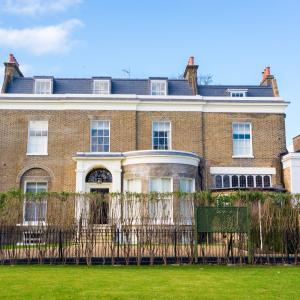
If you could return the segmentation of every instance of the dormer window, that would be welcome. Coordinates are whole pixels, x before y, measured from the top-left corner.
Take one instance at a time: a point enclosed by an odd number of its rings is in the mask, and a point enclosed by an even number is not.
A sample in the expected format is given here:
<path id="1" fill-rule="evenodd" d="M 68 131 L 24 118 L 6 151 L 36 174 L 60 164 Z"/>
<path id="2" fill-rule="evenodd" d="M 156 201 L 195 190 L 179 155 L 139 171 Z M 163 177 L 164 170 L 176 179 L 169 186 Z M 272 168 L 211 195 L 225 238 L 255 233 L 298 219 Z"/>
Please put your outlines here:
<path id="1" fill-rule="evenodd" d="M 93 82 L 93 93 L 96 94 L 105 95 L 110 94 L 111 90 L 111 84 L 109 79 L 104 79 L 106 80 L 100 79 L 94 79 Z"/>
<path id="2" fill-rule="evenodd" d="M 247 95 L 247 89 L 228 89 L 228 91 L 230 95 L 230 97 L 246 97 Z"/>
<path id="3" fill-rule="evenodd" d="M 151 80 L 151 95 L 167 95 L 167 80 Z"/>
<path id="4" fill-rule="evenodd" d="M 48 78 L 46 79 L 35 79 L 35 84 L 34 93 L 37 94 L 52 94 L 52 87 L 53 83 L 52 79 Z"/>

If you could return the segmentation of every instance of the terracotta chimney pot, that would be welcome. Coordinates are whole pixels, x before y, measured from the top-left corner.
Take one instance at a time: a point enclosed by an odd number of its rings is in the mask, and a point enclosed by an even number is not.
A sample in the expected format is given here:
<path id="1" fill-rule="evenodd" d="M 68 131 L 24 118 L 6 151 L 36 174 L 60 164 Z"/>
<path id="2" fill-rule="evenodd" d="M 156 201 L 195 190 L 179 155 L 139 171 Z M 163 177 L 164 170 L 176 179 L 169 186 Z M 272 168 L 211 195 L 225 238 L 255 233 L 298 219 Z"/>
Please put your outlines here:
<path id="1" fill-rule="evenodd" d="M 190 56 L 188 61 L 188 65 L 194 65 L 194 56 Z"/>
<path id="2" fill-rule="evenodd" d="M 15 58 L 13 54 L 9 54 L 9 57 L 8 62 L 10 63 L 14 63 L 15 62 Z"/>

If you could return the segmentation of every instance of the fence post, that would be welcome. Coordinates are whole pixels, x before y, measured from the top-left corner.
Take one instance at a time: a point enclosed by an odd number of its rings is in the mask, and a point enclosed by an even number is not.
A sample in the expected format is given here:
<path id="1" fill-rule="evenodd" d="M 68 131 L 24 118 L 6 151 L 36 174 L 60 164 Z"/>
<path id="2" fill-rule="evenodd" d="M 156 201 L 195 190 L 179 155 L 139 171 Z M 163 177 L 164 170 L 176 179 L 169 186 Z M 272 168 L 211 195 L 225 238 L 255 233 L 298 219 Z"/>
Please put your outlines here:
<path id="1" fill-rule="evenodd" d="M 251 214 L 250 205 L 248 202 L 247 207 L 247 231 L 248 241 L 248 262 L 249 264 L 253 264 L 253 252 L 254 252 L 251 233 Z"/>
<path id="2" fill-rule="evenodd" d="M 62 243 L 62 232 L 60 228 L 59 233 L 59 257 L 61 262 L 63 262 L 63 253 L 62 246 L 63 248 Z"/>
<path id="3" fill-rule="evenodd" d="M 196 265 L 198 262 L 198 232 L 197 228 L 198 220 L 197 213 L 198 207 L 195 207 L 194 218 L 194 228 L 191 229 L 194 231 L 194 261 Z"/>
<path id="4" fill-rule="evenodd" d="M 117 257 L 119 260 L 119 254 L 120 242 L 119 238 L 120 240 L 120 235 L 119 228 L 117 228 Z"/>
<path id="5" fill-rule="evenodd" d="M 176 228 L 175 226 L 174 233 L 174 250 L 175 254 L 174 252 L 175 255 L 175 259 L 177 259 L 177 233 Z"/>

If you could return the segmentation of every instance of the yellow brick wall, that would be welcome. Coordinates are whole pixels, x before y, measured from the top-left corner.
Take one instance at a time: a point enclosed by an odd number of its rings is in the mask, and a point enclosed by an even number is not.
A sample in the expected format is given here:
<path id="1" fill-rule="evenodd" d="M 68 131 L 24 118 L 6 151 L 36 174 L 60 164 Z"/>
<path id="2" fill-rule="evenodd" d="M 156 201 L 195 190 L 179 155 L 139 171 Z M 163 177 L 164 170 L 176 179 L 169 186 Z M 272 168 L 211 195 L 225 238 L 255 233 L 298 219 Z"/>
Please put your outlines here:
<path id="1" fill-rule="evenodd" d="M 281 114 L 265 114 L 243 113 L 204 113 L 204 156 L 206 160 L 207 172 L 210 166 L 235 167 L 276 167 L 277 175 L 273 176 L 273 185 L 278 185 L 282 184 L 281 173 L 282 172 L 280 154 L 286 151 L 285 136 L 285 115 Z M 252 126 L 252 136 L 253 154 L 254 158 L 249 159 L 241 158 L 232 158 L 232 122 L 251 122 Z"/>
<path id="2" fill-rule="evenodd" d="M 70 191 L 75 191 L 75 174 L 76 164 L 71 158 L 78 152 L 85 152 L 90 150 L 90 123 L 92 119 L 100 119 L 111 120 L 111 152 L 120 152 L 136 150 L 152 149 L 152 121 L 159 120 L 170 120 L 172 125 L 172 149 L 193 152 L 204 158 L 206 166 L 206 181 L 209 186 L 210 177 L 208 173 L 210 166 L 273 167 L 277 168 L 277 175 L 273 180 L 273 184 L 278 185 L 282 184 L 281 173 L 280 153 L 285 152 L 285 123 L 283 114 L 258 114 L 179 112 L 146 112 L 124 111 L 25 111 L 1 110 L 0 115 L 0 191 L 5 191 L 18 185 L 18 175 L 24 168 L 42 166 L 46 167 L 52 172 L 54 177 L 51 186 L 53 190 L 59 191 L 63 190 Z M 232 125 L 233 121 L 250 121 L 252 125 L 253 147 L 254 159 L 232 159 Z M 49 120 L 48 156 L 26 156 L 27 147 L 28 125 L 29 120 Z"/>

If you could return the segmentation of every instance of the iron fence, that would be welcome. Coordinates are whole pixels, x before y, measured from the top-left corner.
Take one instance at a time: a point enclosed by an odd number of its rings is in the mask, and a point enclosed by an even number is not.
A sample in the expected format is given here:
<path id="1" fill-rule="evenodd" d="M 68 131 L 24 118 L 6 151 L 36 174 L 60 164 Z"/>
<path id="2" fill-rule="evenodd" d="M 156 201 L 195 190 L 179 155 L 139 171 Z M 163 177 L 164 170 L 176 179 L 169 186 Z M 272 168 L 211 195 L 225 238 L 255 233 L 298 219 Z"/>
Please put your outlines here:
<path id="1" fill-rule="evenodd" d="M 174 263 L 178 264 L 185 263 L 220 263 L 241 264 L 250 263 L 254 264 L 269 263 L 298 263 L 300 258 L 299 252 L 300 240 L 299 231 L 287 232 L 274 231 L 263 232 L 263 244 L 260 239 L 261 234 L 253 228 L 250 233 L 236 232 L 196 232 L 193 226 L 171 226 L 123 227 L 109 226 L 81 228 L 75 227 L 66 229 L 53 227 L 43 227 L 7 226 L 0 228 L 0 264 L 7 264 L 110 264 L 167 264 Z"/>

